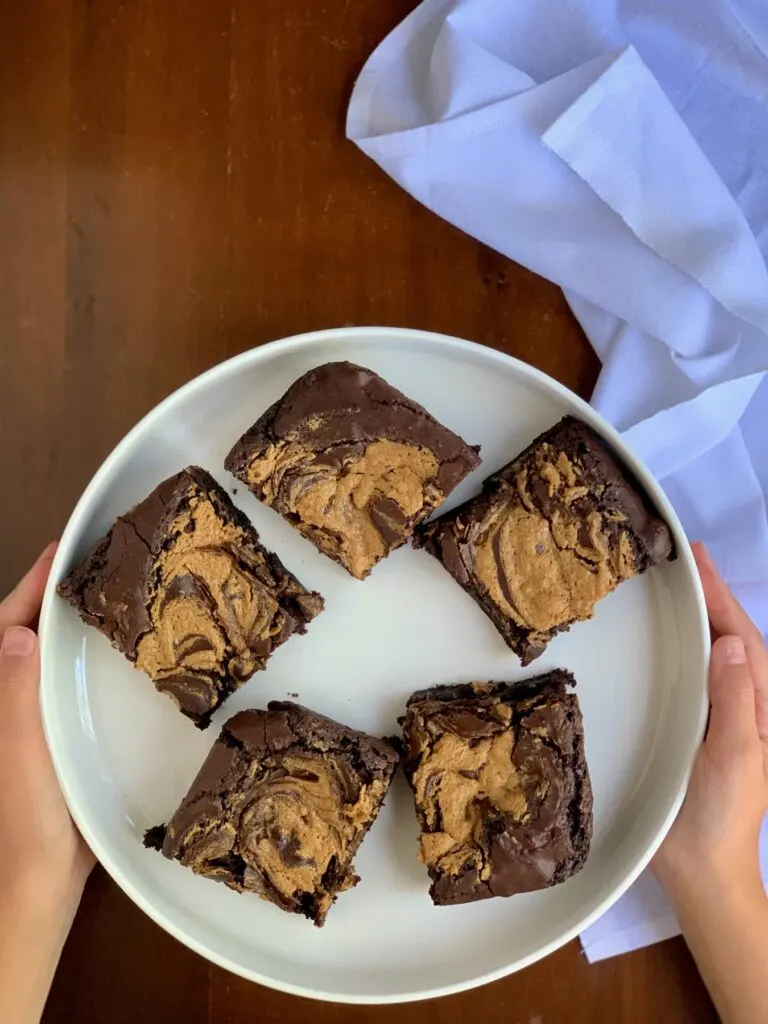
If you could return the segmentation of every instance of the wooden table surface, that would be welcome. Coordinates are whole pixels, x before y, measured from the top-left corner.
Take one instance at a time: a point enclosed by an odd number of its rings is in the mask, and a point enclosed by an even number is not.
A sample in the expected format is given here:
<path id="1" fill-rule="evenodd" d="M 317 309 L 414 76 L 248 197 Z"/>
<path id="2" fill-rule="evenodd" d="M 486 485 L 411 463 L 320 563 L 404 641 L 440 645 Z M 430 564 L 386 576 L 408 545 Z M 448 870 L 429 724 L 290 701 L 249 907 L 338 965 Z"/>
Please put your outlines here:
<path id="1" fill-rule="evenodd" d="M 369 52 L 415 5 L 408 0 L 0 0 L 0 474 L 10 495 L 0 506 L 0 585 L 7 589 L 48 539 L 58 534 L 91 474 L 126 431 L 172 389 L 232 354 L 281 336 L 345 323 L 404 325 L 469 337 L 524 358 L 588 397 L 598 365 L 557 289 L 456 231 L 416 204 L 343 137 L 345 108 L 353 82 Z M 384 1020 L 521 1024 L 711 1022 L 717 1018 L 680 939 L 590 968 L 575 943 L 522 973 L 471 994 L 399 1008 L 354 1008 L 294 999 L 242 981 L 200 959 L 151 923 L 98 868 L 91 880 L 58 973 L 45 1017 L 47 1024 L 302 1022 L 373 1024 Z"/>

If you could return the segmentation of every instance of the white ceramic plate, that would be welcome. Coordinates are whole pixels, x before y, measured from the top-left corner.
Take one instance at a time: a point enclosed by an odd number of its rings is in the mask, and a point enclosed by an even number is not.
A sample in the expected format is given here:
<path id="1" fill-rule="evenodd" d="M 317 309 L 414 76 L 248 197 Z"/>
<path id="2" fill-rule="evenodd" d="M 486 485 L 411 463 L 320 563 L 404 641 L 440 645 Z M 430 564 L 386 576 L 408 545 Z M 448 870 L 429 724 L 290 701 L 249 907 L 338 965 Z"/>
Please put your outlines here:
<path id="1" fill-rule="evenodd" d="M 113 452 L 95 476 L 70 519 L 56 558 L 41 617 L 43 661 L 42 705 L 48 741 L 73 818 L 105 867 L 134 901 L 163 927 L 204 956 L 250 979 L 293 993 L 348 1002 L 392 1002 L 430 997 L 478 985 L 524 967 L 568 941 L 616 900 L 646 865 L 676 814 L 705 721 L 706 615 L 691 554 L 673 511 L 659 488 L 618 437 L 587 405 L 553 380 L 508 356 L 464 341 L 411 331 L 371 328 L 321 332 L 266 345 L 216 367 L 175 393 L 145 418 Z M 238 895 L 142 848 L 144 828 L 169 819 L 224 722 L 235 711 L 298 694 L 301 702 L 348 725 L 380 735 L 393 733 L 409 693 L 429 684 L 488 679 L 514 679 L 558 666 L 574 671 L 585 720 L 587 758 L 594 787 L 595 827 L 591 857 L 578 877 L 544 892 L 452 908 L 431 906 L 426 871 L 416 858 L 417 827 L 408 790 L 399 777 L 355 864 L 364 881 L 340 897 L 322 931 L 254 897 Z M 452 495 L 451 505 L 476 492 L 483 477 L 501 466 L 566 412 L 580 416 L 610 440 L 646 487 L 675 532 L 679 559 L 625 585 L 599 605 L 595 619 L 556 639 L 536 664 L 525 671 L 486 617 L 431 556 L 405 546 L 380 565 L 366 582 L 356 582 L 223 471 L 223 458 L 234 441 L 298 376 L 315 365 L 344 358 L 372 367 L 470 442 L 483 445 L 483 466 Z M 55 585 L 114 520 L 165 478 L 192 462 L 211 470 L 253 521 L 265 542 L 303 582 L 326 596 L 326 610 L 303 637 L 294 638 L 219 711 L 211 728 L 202 734 L 55 594 Z"/>

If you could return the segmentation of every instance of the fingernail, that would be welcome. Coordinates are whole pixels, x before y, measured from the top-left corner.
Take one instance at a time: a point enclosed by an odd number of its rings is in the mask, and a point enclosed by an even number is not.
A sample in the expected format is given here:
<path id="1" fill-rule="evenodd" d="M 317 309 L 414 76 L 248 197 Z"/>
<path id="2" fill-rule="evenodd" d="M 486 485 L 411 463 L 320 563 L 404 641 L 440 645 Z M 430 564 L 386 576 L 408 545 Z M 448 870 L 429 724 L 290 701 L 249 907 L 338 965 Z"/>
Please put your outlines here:
<path id="1" fill-rule="evenodd" d="M 696 561 L 710 565 L 713 563 L 710 555 L 708 549 L 703 542 L 697 541 L 693 543 L 693 548 Z"/>
<path id="2" fill-rule="evenodd" d="M 52 560 L 56 553 L 58 545 L 58 540 L 54 540 L 49 542 L 39 556 L 38 561 L 48 559 Z"/>
<path id="3" fill-rule="evenodd" d="M 720 646 L 722 654 L 722 658 L 725 663 L 733 665 L 741 665 L 745 664 L 747 660 L 745 646 L 743 641 L 739 636 L 723 637 L 720 642 Z"/>
<path id="4" fill-rule="evenodd" d="M 6 628 L 2 641 L 2 653 L 7 655 L 19 657 L 29 657 L 35 649 L 36 639 L 35 635 L 31 630 L 24 627 L 14 627 Z"/>

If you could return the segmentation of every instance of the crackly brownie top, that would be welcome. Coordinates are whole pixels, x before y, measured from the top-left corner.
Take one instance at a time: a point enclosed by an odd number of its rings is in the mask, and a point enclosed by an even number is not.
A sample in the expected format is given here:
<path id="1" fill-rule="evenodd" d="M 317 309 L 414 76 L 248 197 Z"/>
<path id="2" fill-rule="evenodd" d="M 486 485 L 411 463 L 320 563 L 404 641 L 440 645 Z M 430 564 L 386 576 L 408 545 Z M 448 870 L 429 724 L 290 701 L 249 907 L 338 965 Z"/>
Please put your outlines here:
<path id="1" fill-rule="evenodd" d="M 235 446 L 225 464 L 261 498 L 284 514 L 322 550 L 339 560 L 354 576 L 363 577 L 377 561 L 406 540 L 416 524 L 428 515 L 479 462 L 478 453 L 419 406 L 370 370 L 347 362 L 322 365 L 302 376 Z"/>
<path id="2" fill-rule="evenodd" d="M 105 633 L 117 648 L 180 702 L 186 713 L 202 715 L 218 701 L 217 685 L 226 675 L 240 682 L 249 678 L 271 647 L 322 610 L 322 598 L 308 592 L 259 544 L 257 534 L 211 477 L 201 469 L 191 467 L 162 483 L 147 499 L 117 521 L 109 534 L 98 543 L 83 564 L 60 585 L 59 592 L 78 609 L 85 620 Z"/>
<path id="3" fill-rule="evenodd" d="M 220 877 L 235 887 L 256 892 L 289 909 L 301 909 L 310 917 L 323 919 L 337 892 L 356 882 L 348 864 L 364 831 L 376 815 L 397 762 L 397 754 L 389 744 L 344 726 L 291 702 L 271 702 L 268 711 L 253 710 L 241 712 L 227 722 L 186 797 L 164 832 L 162 852 L 207 876 Z"/>
<path id="4" fill-rule="evenodd" d="M 514 462 L 486 482 L 484 494 L 462 508 L 442 526 L 440 519 L 424 529 L 439 536 L 441 559 L 460 581 L 474 577 L 501 611 L 521 628 L 543 637 L 563 623 L 589 618 L 596 603 L 624 580 L 669 557 L 673 550 L 670 530 L 641 497 L 594 434 L 584 424 L 568 418 L 537 441 Z"/>
<path id="5" fill-rule="evenodd" d="M 482 895 L 506 895 L 549 885 L 565 867 L 574 868 L 584 859 L 591 829 L 591 794 L 580 747 L 581 721 L 575 697 L 565 692 L 572 679 L 568 672 L 556 671 L 532 683 L 444 686 L 416 693 L 410 698 L 404 726 L 406 743 L 405 768 L 410 778 L 421 819 L 420 855 L 435 880 L 436 902 L 460 902 L 483 889 Z"/>

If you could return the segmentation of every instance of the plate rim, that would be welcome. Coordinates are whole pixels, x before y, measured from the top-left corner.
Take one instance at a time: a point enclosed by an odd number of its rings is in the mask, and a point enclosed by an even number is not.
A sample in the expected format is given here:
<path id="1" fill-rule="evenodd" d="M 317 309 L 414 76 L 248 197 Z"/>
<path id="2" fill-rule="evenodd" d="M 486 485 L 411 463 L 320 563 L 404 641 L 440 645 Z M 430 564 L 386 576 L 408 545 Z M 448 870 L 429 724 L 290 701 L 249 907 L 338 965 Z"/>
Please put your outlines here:
<path id="1" fill-rule="evenodd" d="M 657 834 L 624 880 L 594 906 L 591 912 L 557 938 L 524 957 L 474 978 L 419 991 L 356 994 L 326 991 L 273 978 L 238 964 L 188 935 L 153 904 L 111 859 L 72 795 L 63 734 L 59 736 L 50 694 L 53 686 L 45 667 L 50 664 L 53 628 L 49 626 L 57 584 L 79 538 L 95 497 L 103 491 L 103 483 L 138 437 L 152 430 L 153 424 L 186 399 L 234 371 L 319 342 L 335 342 L 344 347 L 383 338 L 401 342 L 407 339 L 497 362 L 531 384 L 577 407 L 578 413 L 619 452 L 669 524 L 675 537 L 677 554 L 693 584 L 702 663 L 705 669 L 709 661 L 709 626 L 703 591 L 691 549 L 677 514 L 658 481 L 612 425 L 586 401 L 555 378 L 516 357 L 480 343 L 441 333 L 408 328 L 371 325 L 322 329 L 277 339 L 255 346 L 216 364 L 179 386 L 144 415 L 113 448 L 96 470 L 77 502 L 63 530 L 44 595 L 39 622 L 41 661 L 40 706 L 45 738 L 64 798 L 75 824 L 105 870 L 137 906 L 169 934 L 201 956 L 236 975 L 287 994 L 322 1001 L 358 1005 L 381 1005 L 420 1001 L 467 991 L 506 977 L 552 954 L 598 920 L 632 885 L 649 864 L 669 830 L 683 802 L 696 755 L 704 735 L 708 708 L 706 670 L 703 679 L 697 727 L 685 753 L 686 770 Z"/>

